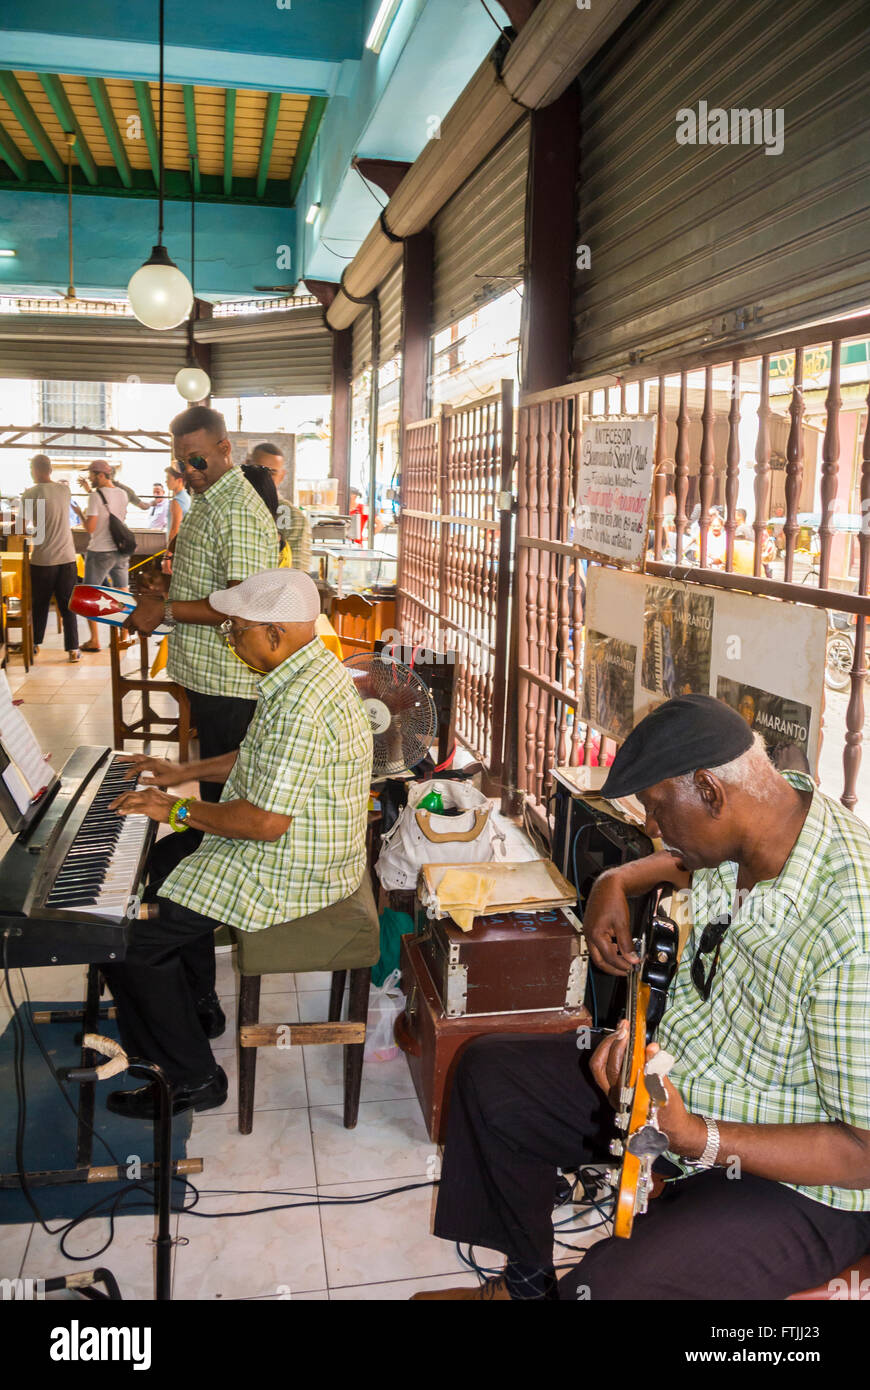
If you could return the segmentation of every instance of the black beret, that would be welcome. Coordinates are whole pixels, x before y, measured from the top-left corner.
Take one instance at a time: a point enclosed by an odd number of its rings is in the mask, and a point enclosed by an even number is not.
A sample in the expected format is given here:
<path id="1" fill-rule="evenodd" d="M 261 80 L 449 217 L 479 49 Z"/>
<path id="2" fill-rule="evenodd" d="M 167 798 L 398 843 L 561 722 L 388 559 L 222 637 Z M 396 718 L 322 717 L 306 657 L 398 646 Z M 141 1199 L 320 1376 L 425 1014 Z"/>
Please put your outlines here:
<path id="1" fill-rule="evenodd" d="M 753 729 L 740 714 L 724 702 L 708 695 L 688 694 L 666 701 L 641 720 L 628 736 L 616 755 L 600 794 L 607 798 L 616 798 L 642 791 L 656 783 L 704 768 L 716 767 L 737 758 L 751 747 L 754 737 Z"/>

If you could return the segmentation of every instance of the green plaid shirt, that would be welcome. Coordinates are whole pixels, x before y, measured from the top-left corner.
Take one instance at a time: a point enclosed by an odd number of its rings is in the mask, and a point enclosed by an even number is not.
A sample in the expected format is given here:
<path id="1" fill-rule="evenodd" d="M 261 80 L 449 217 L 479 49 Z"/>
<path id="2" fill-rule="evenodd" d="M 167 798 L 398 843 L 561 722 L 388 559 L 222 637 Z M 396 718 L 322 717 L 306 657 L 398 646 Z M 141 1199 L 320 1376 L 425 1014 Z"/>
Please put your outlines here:
<path id="1" fill-rule="evenodd" d="M 692 873 L 692 927 L 657 1039 L 677 1060 L 671 1076 L 689 1111 L 716 1119 L 755 1124 L 789 1124 L 840 1121 L 870 1130 L 870 830 L 841 805 L 818 791 L 809 775 L 787 772 L 786 779 L 797 788 L 815 792 L 802 831 L 778 879 L 757 884 L 734 912 L 737 865 L 731 862 Z M 732 912 L 708 1002 L 702 1002 L 690 979 L 691 963 L 704 926 L 723 912 Z M 870 1189 L 788 1184 L 812 1199 L 846 1210 L 870 1211 Z M 713 953 L 702 958 L 709 971 Z"/>
<path id="2" fill-rule="evenodd" d="M 280 554 L 275 523 L 265 504 L 238 468 L 232 468 L 202 494 L 194 497 L 178 531 L 168 598 L 170 602 L 199 600 L 263 570 L 276 568 Z M 198 693 L 256 699 L 256 676 L 232 654 L 216 625 L 180 624 L 169 635 L 167 677 Z"/>
<path id="3" fill-rule="evenodd" d="M 212 834 L 166 878 L 161 894 L 195 911 L 243 930 L 255 931 L 311 914 L 352 894 L 361 883 L 366 864 L 365 844 L 368 800 L 372 770 L 372 738 L 370 722 L 348 672 L 317 637 L 260 681 L 258 706 L 221 797 L 222 802 L 243 799 L 266 811 L 293 817 L 287 832 L 274 842 L 231 839 Z"/>
<path id="4" fill-rule="evenodd" d="M 287 498 L 279 494 L 279 509 L 278 518 L 282 539 L 290 546 L 292 567 L 307 573 L 311 571 L 312 559 L 311 553 L 312 539 L 311 525 L 308 518 L 303 510 L 295 505 Z"/>

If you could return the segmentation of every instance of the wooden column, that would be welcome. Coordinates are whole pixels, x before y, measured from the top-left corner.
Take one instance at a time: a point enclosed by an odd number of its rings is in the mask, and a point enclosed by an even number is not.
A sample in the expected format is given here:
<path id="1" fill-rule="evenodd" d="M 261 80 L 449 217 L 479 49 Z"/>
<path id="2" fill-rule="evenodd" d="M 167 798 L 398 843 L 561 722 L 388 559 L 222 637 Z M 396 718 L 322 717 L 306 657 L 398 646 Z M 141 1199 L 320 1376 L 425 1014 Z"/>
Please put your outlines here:
<path id="1" fill-rule="evenodd" d="M 400 455 L 403 453 L 403 433 L 408 424 L 428 417 L 430 410 L 429 374 L 433 277 L 434 271 L 434 239 L 430 230 L 426 229 L 404 242 L 403 308 L 401 349 L 402 355 Z"/>
<path id="2" fill-rule="evenodd" d="M 524 301 L 523 368 L 522 390 L 536 392 L 566 384 L 571 370 L 573 339 L 573 290 L 577 241 L 576 188 L 578 167 L 580 105 L 578 87 L 573 83 L 556 102 L 531 114 Z"/>
<path id="3" fill-rule="evenodd" d="M 350 436 L 351 432 L 351 371 L 352 329 L 333 331 L 332 356 L 331 474 L 338 480 L 338 501 L 340 512 L 346 516 L 349 506 Z"/>

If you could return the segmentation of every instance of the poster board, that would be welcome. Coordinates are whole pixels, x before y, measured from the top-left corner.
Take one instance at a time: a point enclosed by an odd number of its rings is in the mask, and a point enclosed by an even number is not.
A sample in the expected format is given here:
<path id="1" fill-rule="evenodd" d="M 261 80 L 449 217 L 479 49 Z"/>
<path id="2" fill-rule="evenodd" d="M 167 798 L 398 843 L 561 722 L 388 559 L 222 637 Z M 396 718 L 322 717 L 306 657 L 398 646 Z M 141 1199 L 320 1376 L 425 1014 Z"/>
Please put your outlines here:
<path id="1" fill-rule="evenodd" d="M 656 421 L 654 416 L 623 416 L 584 421 L 572 541 L 588 556 L 630 569 L 643 569 L 647 547 L 655 455 Z"/>
<path id="2" fill-rule="evenodd" d="M 275 444 L 283 453 L 286 465 L 286 476 L 280 487 L 284 495 L 295 500 L 296 492 L 296 434 L 281 432 L 256 432 L 228 431 L 227 436 L 232 446 L 233 463 L 238 467 L 245 462 L 251 449 L 257 444 L 267 442 Z"/>
<path id="3" fill-rule="evenodd" d="M 827 621 L 825 611 L 775 599 L 701 587 L 593 566 L 587 577 L 587 632 L 581 717 L 606 735 L 622 742 L 635 724 L 662 701 L 684 693 L 704 693 L 727 701 L 765 738 L 775 764 L 783 769 L 815 770 L 818 752 L 823 691 Z"/>

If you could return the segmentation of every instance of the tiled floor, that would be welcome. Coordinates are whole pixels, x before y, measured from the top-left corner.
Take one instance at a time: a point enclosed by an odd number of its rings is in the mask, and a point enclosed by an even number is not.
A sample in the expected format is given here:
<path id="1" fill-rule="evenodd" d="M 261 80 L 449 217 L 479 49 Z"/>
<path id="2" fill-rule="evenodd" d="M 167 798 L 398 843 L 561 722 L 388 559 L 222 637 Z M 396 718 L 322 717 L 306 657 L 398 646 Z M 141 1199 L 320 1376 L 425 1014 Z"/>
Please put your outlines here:
<path id="1" fill-rule="evenodd" d="M 373 1202 L 347 1202 L 386 1189 L 426 1183 L 437 1169 L 438 1154 L 427 1136 L 404 1057 L 365 1065 L 358 1127 L 350 1132 L 342 1127 L 341 1050 L 328 1046 L 259 1050 L 253 1134 L 239 1135 L 235 1115 L 235 1007 L 239 983 L 230 952 L 218 955 L 218 987 L 228 1019 L 227 1033 L 214 1046 L 231 1084 L 227 1105 L 195 1117 L 187 1154 L 204 1159 L 204 1172 L 193 1181 L 201 1195 L 195 1210 L 174 1217 L 173 1297 L 177 1299 L 405 1300 L 417 1289 L 476 1283 L 453 1246 L 431 1235 L 433 1189 L 426 1185 Z M 26 680 L 18 657 L 7 668 L 13 693 L 56 767 L 81 743 L 112 743 L 108 655 L 85 656 L 77 667 L 69 665 L 52 634 Z M 153 1219 L 139 1214 L 117 1221 L 114 1242 L 98 1261 L 114 1272 L 126 1299 L 153 1298 Z M 57 1237 L 47 1236 L 38 1225 L 0 1226 L 0 1278 L 37 1277 L 82 1268 L 60 1255 Z M 277 1022 L 326 1018 L 329 975 L 271 976 L 263 981 L 261 1018 Z M 81 997 L 83 968 L 49 968 L 27 971 L 31 997 L 69 1001 Z M 69 1245 L 77 1255 L 100 1249 L 109 1223 L 97 1219 L 78 1229 Z M 493 1252 L 477 1250 L 480 1263 L 499 1267 L 503 1260 Z M 5 1027 L 10 1015 L 5 993 L 0 992 L 0 1022 Z M 304 1204 L 316 1198 L 327 1199 L 322 1206 Z M 588 1244 L 601 1232 L 589 1233 L 581 1243 Z"/>

